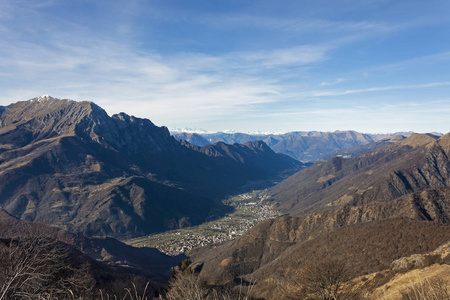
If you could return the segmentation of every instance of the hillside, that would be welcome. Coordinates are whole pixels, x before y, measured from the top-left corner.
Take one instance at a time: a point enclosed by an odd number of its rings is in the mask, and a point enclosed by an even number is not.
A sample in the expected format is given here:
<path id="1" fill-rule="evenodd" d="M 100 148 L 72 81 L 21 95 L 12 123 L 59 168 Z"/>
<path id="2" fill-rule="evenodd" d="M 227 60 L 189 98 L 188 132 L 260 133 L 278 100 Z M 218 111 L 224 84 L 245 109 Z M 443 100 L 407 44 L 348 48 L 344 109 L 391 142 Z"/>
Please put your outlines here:
<path id="1" fill-rule="evenodd" d="M 269 220 L 262 223 L 237 240 L 229 242 L 220 246 L 211 246 L 194 250 L 189 254 L 201 278 L 211 285 L 221 285 L 240 282 L 241 278 L 246 282 L 252 282 L 252 295 L 266 299 L 289 299 L 285 288 L 302 281 L 301 276 L 303 269 L 310 264 L 315 264 L 321 261 L 346 262 L 347 276 L 346 280 L 388 268 L 394 260 L 413 254 L 429 252 L 450 240 L 450 231 L 447 225 L 441 225 L 431 222 L 403 219 L 395 219 L 356 224 L 342 227 L 333 231 L 319 233 L 308 239 L 304 239 L 296 233 L 303 231 L 301 221 L 297 218 L 286 217 L 275 220 Z"/>
<path id="2" fill-rule="evenodd" d="M 216 211 L 224 209 L 217 199 L 224 195 L 237 191 L 250 182 L 260 180 L 273 180 L 284 174 L 283 169 L 271 170 L 269 166 L 263 172 L 244 162 L 237 163 L 230 159 L 233 167 L 222 170 L 223 161 L 183 146 L 173 138 L 165 127 L 157 127 L 150 120 L 137 118 L 122 113 L 109 117 L 105 111 L 93 103 L 57 99 L 46 96 L 12 104 L 2 108 L 0 118 L 0 206 L 15 216 L 26 220 L 51 224 L 90 235 L 132 236 L 199 223 Z M 287 163 L 284 156 L 278 157 L 289 169 L 298 170 L 302 167 L 298 162 Z M 275 164 L 272 159 L 267 166 Z"/>
<path id="3" fill-rule="evenodd" d="M 446 187 L 449 183 L 449 163 L 448 156 L 450 135 L 439 138 L 431 135 L 414 134 L 407 138 L 357 157 L 345 159 L 339 156 L 323 163 L 319 163 L 292 176 L 275 187 L 271 190 L 274 200 L 280 203 L 280 209 L 292 215 L 299 215 L 313 211 L 317 211 L 328 206 L 359 205 L 376 201 L 388 201 L 404 195 L 432 188 Z"/>
<path id="4" fill-rule="evenodd" d="M 405 296 L 413 297 L 412 299 L 426 299 L 427 296 L 436 299 L 448 299 L 450 292 L 449 286 L 450 282 L 450 242 L 447 242 L 431 252 L 403 257 L 392 262 L 390 266 L 384 270 L 357 277 L 345 283 L 343 288 L 348 291 L 351 290 L 358 290 L 370 295 L 367 299 L 376 299 L 385 298 L 395 300 L 410 299 Z"/>

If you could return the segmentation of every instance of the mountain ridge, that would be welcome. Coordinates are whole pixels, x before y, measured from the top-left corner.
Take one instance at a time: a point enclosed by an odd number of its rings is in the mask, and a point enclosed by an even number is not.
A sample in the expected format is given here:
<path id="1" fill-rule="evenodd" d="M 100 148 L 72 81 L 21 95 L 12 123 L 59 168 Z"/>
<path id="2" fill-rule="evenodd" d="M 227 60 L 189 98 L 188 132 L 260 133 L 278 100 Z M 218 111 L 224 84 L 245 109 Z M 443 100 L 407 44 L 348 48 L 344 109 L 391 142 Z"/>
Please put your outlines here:
<path id="1" fill-rule="evenodd" d="M 254 165 L 233 162 L 227 170 L 221 171 L 223 162 L 182 145 L 173 138 L 166 127 L 155 126 L 150 120 L 138 118 L 122 113 L 109 117 L 103 109 L 91 102 L 79 102 L 48 97 L 39 97 L 6 106 L 0 117 L 0 205 L 13 214 L 28 220 L 50 223 L 90 235 L 95 234 L 119 236 L 142 234 L 199 223 L 210 215 L 226 208 L 216 200 L 230 192 L 237 191 L 251 181 L 275 179 L 284 171 L 279 168 L 274 171 L 259 172 Z M 271 157 L 294 168 L 302 165 L 293 160 L 286 162 L 285 157 L 275 155 Z"/>

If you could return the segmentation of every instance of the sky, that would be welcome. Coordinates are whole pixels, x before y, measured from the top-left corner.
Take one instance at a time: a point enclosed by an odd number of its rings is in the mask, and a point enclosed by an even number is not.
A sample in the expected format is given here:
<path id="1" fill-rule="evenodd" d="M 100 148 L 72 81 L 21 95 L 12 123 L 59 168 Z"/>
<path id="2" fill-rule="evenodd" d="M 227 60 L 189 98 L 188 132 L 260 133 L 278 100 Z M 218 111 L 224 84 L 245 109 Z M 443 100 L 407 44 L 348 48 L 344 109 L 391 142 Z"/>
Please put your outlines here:
<path id="1" fill-rule="evenodd" d="M 0 106 L 46 94 L 57 98 L 94 101 L 111 115 L 120 112 L 149 119 L 158 126 L 200 128 L 212 131 L 232 130 L 241 132 L 264 131 L 281 132 L 311 130 L 327 131 L 346 130 L 374 133 L 405 131 L 446 133 L 450 130 L 450 1 L 446 0 L 366 0 L 253 0 L 188 0 L 0 0 Z"/>

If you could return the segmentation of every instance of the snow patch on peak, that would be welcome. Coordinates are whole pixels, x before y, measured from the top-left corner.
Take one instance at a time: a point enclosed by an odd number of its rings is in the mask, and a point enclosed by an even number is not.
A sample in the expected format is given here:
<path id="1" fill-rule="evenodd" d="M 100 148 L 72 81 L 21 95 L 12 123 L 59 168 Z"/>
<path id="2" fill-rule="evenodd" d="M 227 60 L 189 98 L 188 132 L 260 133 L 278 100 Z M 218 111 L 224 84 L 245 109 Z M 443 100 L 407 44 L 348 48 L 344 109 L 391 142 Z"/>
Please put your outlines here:
<path id="1" fill-rule="evenodd" d="M 202 134 L 215 133 L 217 132 L 213 132 L 202 129 L 194 128 L 195 129 L 189 128 L 182 128 L 172 127 L 168 127 L 169 130 L 171 134 L 178 133 L 193 133 Z"/>
<path id="2" fill-rule="evenodd" d="M 40 96 L 36 98 L 35 99 L 39 102 L 46 100 L 53 99 L 54 99 L 53 97 L 47 94 L 45 94 Z"/>
<path id="3" fill-rule="evenodd" d="M 221 132 L 228 134 L 233 134 L 238 132 L 234 130 L 225 130 Z"/>
<path id="4" fill-rule="evenodd" d="M 247 132 L 247 134 L 252 135 L 259 135 L 263 136 L 268 135 L 280 135 L 288 133 L 285 131 L 276 132 L 274 131 L 249 131 L 251 132 Z"/>
<path id="5" fill-rule="evenodd" d="M 203 129 L 196 128 L 192 129 L 193 128 L 186 128 L 170 127 L 168 128 L 171 133 L 171 134 L 186 133 L 207 134 L 221 134 L 219 133 L 228 134 L 237 134 L 242 133 L 252 135 L 258 135 L 262 136 L 269 135 L 279 135 L 287 133 L 285 131 L 281 132 L 267 131 L 246 131 L 248 132 L 232 130 L 215 131 L 211 131 Z"/>

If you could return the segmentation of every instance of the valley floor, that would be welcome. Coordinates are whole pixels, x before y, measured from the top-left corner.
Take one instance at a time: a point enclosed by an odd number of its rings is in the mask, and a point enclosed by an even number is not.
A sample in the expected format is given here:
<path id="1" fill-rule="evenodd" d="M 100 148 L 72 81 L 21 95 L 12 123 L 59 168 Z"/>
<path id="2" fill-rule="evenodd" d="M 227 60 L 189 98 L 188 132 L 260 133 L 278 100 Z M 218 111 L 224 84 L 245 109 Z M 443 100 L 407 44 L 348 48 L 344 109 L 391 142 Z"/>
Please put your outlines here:
<path id="1" fill-rule="evenodd" d="M 260 222 L 264 220 L 276 217 L 282 214 L 276 210 L 274 202 L 269 202 L 266 190 L 253 190 L 255 191 L 234 196 L 224 200 L 224 204 L 234 207 L 234 211 L 223 217 L 197 226 L 184 228 L 140 237 L 125 241 L 128 244 L 137 247 L 150 247 L 155 248 L 168 255 L 175 256 L 197 247 L 215 243 L 221 243 L 235 238 L 241 235 Z"/>

